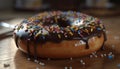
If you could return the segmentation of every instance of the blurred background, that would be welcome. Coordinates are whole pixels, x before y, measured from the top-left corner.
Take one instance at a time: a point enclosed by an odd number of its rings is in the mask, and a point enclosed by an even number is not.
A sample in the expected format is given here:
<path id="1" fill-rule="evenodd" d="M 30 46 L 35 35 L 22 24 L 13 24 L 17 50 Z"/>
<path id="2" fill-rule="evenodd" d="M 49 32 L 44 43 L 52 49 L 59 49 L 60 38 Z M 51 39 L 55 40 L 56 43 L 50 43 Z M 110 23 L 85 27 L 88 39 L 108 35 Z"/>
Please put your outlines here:
<path id="1" fill-rule="evenodd" d="M 119 9 L 120 4 L 120 0 L 0 0 L 0 19 L 4 17 L 6 18 L 13 17 L 14 17 L 14 14 L 16 18 L 20 13 L 23 14 L 21 13 L 27 14 L 25 13 L 29 14 L 31 11 L 31 15 L 32 14 L 43 11 L 54 10 L 64 10 L 64 11 L 68 10 L 79 11 L 83 12 L 97 16 L 105 16 L 116 15 L 120 14 L 120 7 Z M 12 16 L 8 16 L 10 12 L 12 14 L 13 14 Z M 25 17 L 27 16 L 26 14 Z"/>
<path id="2" fill-rule="evenodd" d="M 120 7 L 119 9 L 120 4 L 120 0 L 0 0 L 0 22 L 6 22 L 10 24 L 16 24 L 20 23 L 23 19 L 31 16 L 36 14 L 40 12 L 47 11 L 59 10 L 66 11 L 71 10 L 75 11 L 79 11 L 83 13 L 84 13 L 97 17 L 116 17 L 120 16 Z M 12 29 L 4 30 L 3 31 L 2 23 L 0 23 L 0 32 L 1 30 L 0 34 L 10 30 Z M 5 27 L 4 29 L 6 29 Z"/>

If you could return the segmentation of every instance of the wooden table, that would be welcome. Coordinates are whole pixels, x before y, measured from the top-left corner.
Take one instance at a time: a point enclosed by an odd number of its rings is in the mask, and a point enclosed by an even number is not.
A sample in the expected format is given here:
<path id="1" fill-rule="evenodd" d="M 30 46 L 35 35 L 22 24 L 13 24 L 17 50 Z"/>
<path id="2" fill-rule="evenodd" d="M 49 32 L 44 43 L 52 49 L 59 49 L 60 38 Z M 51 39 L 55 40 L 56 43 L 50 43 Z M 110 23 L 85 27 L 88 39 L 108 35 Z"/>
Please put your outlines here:
<path id="1" fill-rule="evenodd" d="M 69 69 L 120 69 L 120 17 L 114 17 L 110 18 L 110 17 L 108 18 L 100 18 L 102 19 L 104 24 L 105 24 L 107 31 L 107 37 L 108 39 L 106 43 L 105 44 L 105 49 L 107 50 L 101 51 L 101 50 L 97 52 L 97 56 L 90 56 L 92 57 L 86 56 L 78 58 L 68 59 L 58 59 L 60 60 L 54 59 L 55 60 L 51 59 L 40 59 L 41 62 L 45 63 L 45 65 L 41 65 L 36 63 L 32 61 L 28 61 L 26 55 L 21 52 L 21 51 L 16 48 L 14 41 L 12 37 L 7 37 L 3 39 L 0 39 L 0 69 L 68 69 L 66 68 L 64 67 L 70 67 Z M 115 57 L 111 59 L 109 58 L 108 60 L 108 53 L 109 53 L 112 52 L 114 56 Z M 103 57 L 101 57 L 101 54 L 103 54 Z M 83 60 L 83 63 L 81 63 L 82 61 L 80 60 Z"/>

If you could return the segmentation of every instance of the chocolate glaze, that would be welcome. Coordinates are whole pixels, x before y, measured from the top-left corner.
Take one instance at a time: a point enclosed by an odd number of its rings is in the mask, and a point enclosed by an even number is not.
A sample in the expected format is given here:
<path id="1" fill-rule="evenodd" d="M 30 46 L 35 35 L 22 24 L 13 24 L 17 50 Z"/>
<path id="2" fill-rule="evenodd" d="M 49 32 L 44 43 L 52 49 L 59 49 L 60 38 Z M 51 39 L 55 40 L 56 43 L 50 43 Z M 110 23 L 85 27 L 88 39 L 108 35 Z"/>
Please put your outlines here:
<path id="1" fill-rule="evenodd" d="M 105 49 L 104 46 L 106 40 L 107 40 L 106 34 L 107 33 L 103 32 L 104 37 L 104 41 L 102 45 L 101 50 L 104 50 Z"/>
<path id="2" fill-rule="evenodd" d="M 14 33 L 14 38 L 17 49 L 19 47 L 18 44 L 18 39 L 19 37 L 15 34 Z"/>
<path id="3" fill-rule="evenodd" d="M 73 13 L 72 11 L 68 12 L 65 12 L 57 11 L 55 12 L 47 12 L 39 14 L 28 19 L 25 19 L 20 25 L 16 26 L 14 33 L 16 34 L 15 37 L 16 35 L 15 40 L 17 48 L 18 46 L 18 41 L 19 39 L 17 38 L 21 38 L 21 40 L 23 39 L 27 39 L 27 45 L 26 45 L 27 47 L 28 55 L 30 55 L 29 44 L 29 42 L 33 41 L 35 45 L 34 48 L 34 54 L 35 52 L 34 58 L 37 59 L 37 45 L 35 44 L 39 43 L 43 44 L 47 42 L 47 41 L 52 42 L 58 43 L 62 41 L 63 40 L 77 40 L 75 39 L 80 40 L 84 40 L 82 41 L 86 42 L 86 49 L 89 49 L 88 40 L 92 37 L 96 36 L 101 37 L 101 34 L 105 35 L 104 36 L 104 40 L 103 44 L 101 48 L 101 49 L 105 48 L 103 47 L 105 40 L 106 42 L 106 35 L 104 30 L 105 30 L 104 26 L 100 23 L 99 19 L 95 18 L 92 17 L 78 12 Z"/>
<path id="4" fill-rule="evenodd" d="M 88 42 L 89 38 L 85 39 L 81 39 L 86 43 L 86 49 L 90 49 L 89 48 Z"/>

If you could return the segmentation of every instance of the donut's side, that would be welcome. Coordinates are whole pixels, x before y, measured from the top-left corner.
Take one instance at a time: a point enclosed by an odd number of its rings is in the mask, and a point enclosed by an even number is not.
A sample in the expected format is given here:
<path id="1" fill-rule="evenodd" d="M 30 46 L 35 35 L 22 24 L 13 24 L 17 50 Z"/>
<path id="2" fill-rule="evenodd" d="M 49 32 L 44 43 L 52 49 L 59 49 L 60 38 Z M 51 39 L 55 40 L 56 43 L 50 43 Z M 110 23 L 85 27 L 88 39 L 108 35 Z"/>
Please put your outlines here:
<path id="1" fill-rule="evenodd" d="M 64 40 L 59 43 L 47 42 L 43 44 L 41 43 L 36 43 L 31 41 L 18 39 L 17 42 L 18 47 L 19 45 L 19 49 L 25 53 L 29 54 L 27 55 L 32 55 L 36 57 L 49 58 L 67 58 L 74 57 L 78 57 L 90 54 L 93 52 L 94 52 L 101 48 L 104 43 L 105 39 L 103 32 L 102 34 L 99 38 L 98 36 L 94 36 L 90 38 L 89 39 L 88 41 L 89 49 L 86 49 L 86 44 L 78 42 L 81 40 Z M 78 45 L 75 45 L 76 44 Z"/>

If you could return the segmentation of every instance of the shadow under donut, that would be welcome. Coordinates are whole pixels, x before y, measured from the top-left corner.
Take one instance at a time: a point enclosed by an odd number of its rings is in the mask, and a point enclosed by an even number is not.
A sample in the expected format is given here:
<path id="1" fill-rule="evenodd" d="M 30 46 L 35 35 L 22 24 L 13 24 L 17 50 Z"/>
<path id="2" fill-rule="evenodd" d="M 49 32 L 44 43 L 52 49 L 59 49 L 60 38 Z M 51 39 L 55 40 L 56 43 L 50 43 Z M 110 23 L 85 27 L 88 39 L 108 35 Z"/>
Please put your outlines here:
<path id="1" fill-rule="evenodd" d="M 99 57 L 95 57 L 93 54 L 93 57 L 86 56 L 78 58 L 64 59 L 49 59 L 49 60 L 47 59 L 39 58 L 39 61 L 45 63 L 45 65 L 43 66 L 34 62 L 33 59 L 30 61 L 27 60 L 27 58 L 26 54 L 22 52 L 19 50 L 18 49 L 14 58 L 15 65 L 16 69 L 36 69 L 34 68 L 39 67 L 41 69 L 64 69 L 66 66 L 67 68 L 72 67 L 74 69 L 102 69 L 107 67 L 107 66 L 111 67 L 108 65 L 112 65 L 112 62 L 111 64 L 107 62 L 111 62 L 111 61 L 115 63 L 116 61 L 118 62 L 116 59 L 112 60 L 108 60 L 107 57 L 100 57 L 99 54 L 104 53 L 109 53 L 109 50 L 111 49 L 102 51 L 101 50 L 96 53 L 98 54 L 95 54 Z M 106 50 L 106 47 L 105 48 Z"/>

